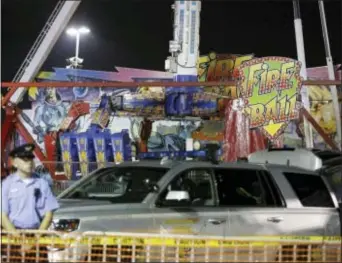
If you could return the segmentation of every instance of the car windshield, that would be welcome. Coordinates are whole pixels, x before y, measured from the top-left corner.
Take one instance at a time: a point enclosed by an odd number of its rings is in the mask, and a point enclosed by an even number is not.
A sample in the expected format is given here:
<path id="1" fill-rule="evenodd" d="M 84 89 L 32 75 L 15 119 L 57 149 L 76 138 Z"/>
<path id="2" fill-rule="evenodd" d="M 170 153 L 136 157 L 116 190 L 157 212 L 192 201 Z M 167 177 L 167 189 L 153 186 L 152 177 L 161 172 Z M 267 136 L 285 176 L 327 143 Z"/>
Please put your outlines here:
<path id="1" fill-rule="evenodd" d="M 115 167 L 101 170 L 74 187 L 61 196 L 60 199 L 86 199 L 105 200 L 117 203 L 139 203 L 143 201 L 156 183 L 159 181 L 168 170 L 164 168 L 138 167 L 132 167 L 122 168 Z"/>

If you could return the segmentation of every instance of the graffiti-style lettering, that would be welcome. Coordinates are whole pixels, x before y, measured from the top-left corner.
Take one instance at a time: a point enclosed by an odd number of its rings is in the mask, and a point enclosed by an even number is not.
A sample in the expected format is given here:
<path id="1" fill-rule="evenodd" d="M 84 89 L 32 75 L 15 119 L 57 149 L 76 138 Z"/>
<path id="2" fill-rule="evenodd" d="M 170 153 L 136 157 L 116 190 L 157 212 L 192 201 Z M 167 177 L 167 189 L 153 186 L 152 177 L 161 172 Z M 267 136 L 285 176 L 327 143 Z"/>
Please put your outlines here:
<path id="1" fill-rule="evenodd" d="M 288 102 L 288 117 L 289 115 L 288 119 L 292 119 L 296 118 L 298 114 L 298 110 L 296 108 L 297 101 L 297 97 L 298 96 L 294 95 L 293 96 L 289 98 L 287 102 Z"/>
<path id="2" fill-rule="evenodd" d="M 258 85 L 260 82 L 258 75 L 258 74 L 262 69 L 262 63 L 257 64 L 253 65 L 250 68 L 247 79 L 242 81 L 247 85 L 242 85 L 244 86 L 240 87 L 240 92 L 247 98 L 251 97 L 253 94 L 253 87 Z"/>
<path id="3" fill-rule="evenodd" d="M 289 120 L 295 118 L 297 113 L 296 104 L 296 95 L 289 98 L 286 96 L 278 100 L 278 97 L 273 97 L 269 102 L 264 104 L 260 103 L 254 104 L 248 107 L 247 114 L 250 115 L 250 128 L 254 128 L 268 125 L 271 123 L 275 124 L 284 122 Z"/>
<path id="4" fill-rule="evenodd" d="M 266 63 L 260 63 L 252 65 L 250 67 L 247 78 L 243 80 L 242 85 L 242 91 L 245 97 L 249 97 L 253 96 L 254 90 L 258 90 L 260 95 L 269 93 L 275 90 L 291 89 L 293 85 L 291 79 L 293 75 L 296 64 L 293 62 L 288 63 L 283 63 L 279 69 L 271 69 L 270 71 L 270 66 Z"/>
<path id="5" fill-rule="evenodd" d="M 286 121 L 287 119 L 287 110 L 286 108 L 287 96 L 286 96 L 282 97 L 282 98 L 278 100 L 279 116 L 279 121 L 282 122 Z"/>
<path id="6" fill-rule="evenodd" d="M 295 72 L 295 68 L 296 66 L 295 62 L 290 62 L 282 64 L 281 73 L 281 80 L 279 84 L 279 88 L 280 90 L 285 89 L 290 89 L 293 87 L 293 83 L 291 80 Z"/>
<path id="7" fill-rule="evenodd" d="M 265 106 L 262 104 L 255 104 L 251 106 L 250 107 L 250 126 L 251 128 L 258 127 L 264 124 L 265 122 L 265 115 L 264 117 L 265 110 Z"/>
<path id="8" fill-rule="evenodd" d="M 269 93 L 277 89 L 278 85 L 278 81 L 280 78 L 280 72 L 277 70 L 270 70 L 272 71 L 268 71 L 267 74 L 266 83 L 261 83 L 266 86 L 266 88 L 265 93 Z"/>
<path id="9" fill-rule="evenodd" d="M 268 125 L 271 120 L 275 123 L 278 122 L 278 118 L 277 103 L 277 97 L 274 97 L 270 102 L 265 105 L 266 109 L 265 117 L 266 119 L 265 121 Z"/>
<path id="10" fill-rule="evenodd" d="M 253 58 L 253 55 L 238 56 L 236 55 L 220 55 L 213 52 L 208 55 L 200 57 L 198 63 L 198 75 L 199 81 L 217 81 L 234 80 L 238 75 L 238 67 L 244 62 L 249 60 Z M 223 86 L 221 87 L 206 87 L 204 91 L 217 94 L 227 97 L 236 98 L 240 95 L 239 94 L 236 86 Z"/>
<path id="11" fill-rule="evenodd" d="M 268 57 L 270 58 L 253 59 L 243 64 L 240 68 L 240 78 L 237 85 L 242 97 L 247 101 L 246 112 L 250 119 L 250 128 L 260 127 L 271 140 L 274 140 L 285 128 L 290 120 L 296 119 L 298 114 L 297 103 L 297 98 L 301 85 L 301 79 L 299 75 L 300 69 L 300 63 L 291 59 L 276 57 Z"/>

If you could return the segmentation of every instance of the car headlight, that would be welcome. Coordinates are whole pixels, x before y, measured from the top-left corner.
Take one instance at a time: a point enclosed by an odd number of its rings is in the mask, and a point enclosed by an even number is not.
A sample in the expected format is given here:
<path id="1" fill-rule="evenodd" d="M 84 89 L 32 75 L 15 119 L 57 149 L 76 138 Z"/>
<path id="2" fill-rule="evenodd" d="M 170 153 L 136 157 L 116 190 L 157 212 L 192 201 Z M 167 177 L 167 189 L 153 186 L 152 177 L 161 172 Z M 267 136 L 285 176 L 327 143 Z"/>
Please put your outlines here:
<path id="1" fill-rule="evenodd" d="M 59 219 L 57 220 L 53 220 L 51 227 L 51 230 L 58 231 L 67 232 L 71 232 L 77 230 L 79 226 L 80 220 L 78 219 Z"/>

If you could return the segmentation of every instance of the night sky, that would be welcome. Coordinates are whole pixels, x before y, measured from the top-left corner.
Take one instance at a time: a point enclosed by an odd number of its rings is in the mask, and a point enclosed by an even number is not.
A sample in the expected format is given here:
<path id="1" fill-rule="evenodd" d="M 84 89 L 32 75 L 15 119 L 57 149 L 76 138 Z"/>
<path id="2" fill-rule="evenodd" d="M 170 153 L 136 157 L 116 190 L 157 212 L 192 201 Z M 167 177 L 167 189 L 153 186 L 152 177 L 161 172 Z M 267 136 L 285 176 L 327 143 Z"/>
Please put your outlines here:
<path id="1" fill-rule="evenodd" d="M 168 54 L 168 43 L 172 38 L 173 15 L 170 5 L 174 2 L 167 0 L 84 0 L 79 7 L 71 21 L 70 26 L 86 25 L 91 29 L 92 33 L 81 39 L 80 52 L 80 57 L 84 58 L 84 69 L 113 70 L 115 66 L 121 66 L 160 70 L 164 70 L 164 61 Z M 230 1 L 226 0 L 216 1 L 207 1 L 202 4 L 200 35 L 201 39 L 200 48 L 201 54 L 206 54 L 210 51 L 215 51 L 219 53 L 229 53 L 242 54 L 253 53 L 259 57 L 272 55 L 296 58 L 296 49 L 294 33 L 292 1 Z M 2 81 L 10 81 L 54 8 L 56 1 L 50 0 L 2 0 Z M 307 62 L 308 66 L 326 65 L 318 5 L 316 1 L 302 1 L 301 8 Z M 341 63 L 341 1 L 326 1 L 325 5 L 330 39 L 334 63 Z M 63 33 L 42 68 L 49 71 L 53 66 L 60 67 L 66 66 L 65 59 L 74 55 L 75 39 L 70 37 Z"/>

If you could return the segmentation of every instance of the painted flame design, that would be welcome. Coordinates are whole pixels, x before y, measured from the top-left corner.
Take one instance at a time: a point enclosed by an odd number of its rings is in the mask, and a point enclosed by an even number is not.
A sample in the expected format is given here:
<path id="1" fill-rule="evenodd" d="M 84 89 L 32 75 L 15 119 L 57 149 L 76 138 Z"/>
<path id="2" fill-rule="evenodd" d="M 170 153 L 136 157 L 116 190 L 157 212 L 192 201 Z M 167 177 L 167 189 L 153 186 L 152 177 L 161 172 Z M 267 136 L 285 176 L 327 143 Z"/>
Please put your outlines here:
<path id="1" fill-rule="evenodd" d="M 99 168 L 105 167 L 105 157 L 104 152 L 97 152 L 96 155 Z"/>
<path id="2" fill-rule="evenodd" d="M 122 162 L 123 160 L 123 156 L 121 152 L 116 152 L 115 155 L 115 162 Z"/>

